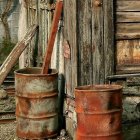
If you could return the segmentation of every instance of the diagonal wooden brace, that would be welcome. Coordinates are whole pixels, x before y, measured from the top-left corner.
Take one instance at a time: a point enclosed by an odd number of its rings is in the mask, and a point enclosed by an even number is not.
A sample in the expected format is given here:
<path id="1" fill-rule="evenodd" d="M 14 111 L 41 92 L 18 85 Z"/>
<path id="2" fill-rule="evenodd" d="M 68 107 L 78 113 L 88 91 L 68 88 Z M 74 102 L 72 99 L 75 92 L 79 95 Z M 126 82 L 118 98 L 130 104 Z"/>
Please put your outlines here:
<path id="1" fill-rule="evenodd" d="M 18 59 L 21 54 L 30 42 L 32 38 L 35 34 L 38 28 L 38 25 L 32 25 L 29 29 L 29 30 L 25 35 L 23 39 L 23 40 L 16 44 L 16 45 L 9 55 L 4 62 L 0 68 L 0 85 L 1 85 L 8 74 L 11 70 L 13 66 L 14 66 Z"/>

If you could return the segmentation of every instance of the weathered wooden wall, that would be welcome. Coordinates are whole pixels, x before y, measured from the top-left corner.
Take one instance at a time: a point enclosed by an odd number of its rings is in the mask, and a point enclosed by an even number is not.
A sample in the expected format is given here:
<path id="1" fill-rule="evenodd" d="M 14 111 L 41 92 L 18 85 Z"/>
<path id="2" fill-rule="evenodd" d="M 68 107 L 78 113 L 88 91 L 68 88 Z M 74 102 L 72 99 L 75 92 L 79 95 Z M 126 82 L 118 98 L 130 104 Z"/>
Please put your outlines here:
<path id="1" fill-rule="evenodd" d="M 21 22 L 23 18 L 23 16 L 26 21 L 27 27 L 29 27 L 33 24 L 35 23 L 39 24 L 39 32 L 37 36 L 33 39 L 29 46 L 26 50 L 22 56 L 20 60 L 21 64 L 21 67 L 34 66 L 42 66 L 42 63 L 44 58 L 44 54 L 46 50 L 50 32 L 52 19 L 53 18 L 53 14 L 55 7 L 55 3 L 54 5 L 55 0 L 43 0 L 45 1 L 40 0 L 36 1 L 37 0 L 30 0 L 28 1 L 21 1 L 21 5 L 23 9 L 21 9 L 23 12 L 22 16 L 21 14 L 20 23 L 22 24 Z M 53 54 L 51 62 L 51 68 L 56 68 L 61 72 L 59 73 L 64 73 L 64 64 L 62 55 L 63 51 L 62 46 L 62 40 L 63 36 L 62 31 L 63 22 L 61 20 L 59 26 L 59 27 L 55 43 L 54 47 Z M 22 27 L 19 34 L 19 35 L 22 34 L 25 32 Z M 26 7 L 26 12 L 25 10 Z"/>
<path id="2" fill-rule="evenodd" d="M 116 44 L 115 48 L 116 52 L 116 74 L 123 74 L 114 78 L 114 75 L 110 81 L 114 83 L 118 83 L 122 85 L 123 87 L 123 122 L 132 121 L 136 121 L 140 119 L 140 110 L 139 112 L 140 106 L 139 107 L 140 101 L 140 94 L 139 87 L 140 89 L 139 81 L 140 83 L 140 78 L 139 73 L 137 76 L 133 74 L 135 74 L 140 72 L 140 1 L 138 0 L 116 0 L 114 7 L 115 6 L 116 7 L 115 12 L 116 18 L 115 22 L 116 30 Z M 125 74 L 125 73 L 131 73 L 126 75 Z"/>
<path id="3" fill-rule="evenodd" d="M 67 128 L 72 137 L 74 135 L 74 131 L 73 125 L 75 125 L 76 119 L 74 109 L 74 87 L 81 85 L 98 84 L 105 83 L 107 75 L 112 75 L 114 71 L 114 40 L 113 5 L 113 0 L 86 0 L 79 1 L 69 0 L 64 0 L 64 38 L 68 41 L 70 49 L 70 58 L 65 58 L 65 69 L 66 91 L 66 97 L 67 95 L 66 102 L 66 122 Z"/>
<path id="4" fill-rule="evenodd" d="M 140 78 L 136 76 L 130 75 L 122 75 L 128 73 L 136 73 L 140 71 L 140 48 L 139 46 L 140 42 L 139 37 L 140 39 L 140 17 L 139 19 L 140 11 L 140 2 L 135 0 L 87 0 L 77 1 L 69 0 L 65 0 L 64 5 L 64 38 L 68 41 L 70 48 L 70 58 L 65 58 L 65 67 L 66 89 L 66 93 L 67 97 L 65 102 L 66 118 L 66 124 L 70 134 L 74 137 L 74 132 L 76 128 L 76 116 L 74 110 L 74 88 L 80 85 L 97 84 L 101 84 L 106 82 L 106 77 L 112 75 L 109 81 L 115 84 L 119 84 L 123 86 L 123 122 L 135 121 L 140 119 L 140 114 L 139 110 L 140 106 L 140 96 L 139 86 Z M 123 74 L 117 77 L 113 76 L 115 74 Z"/>
<path id="5" fill-rule="evenodd" d="M 66 92 L 72 96 L 73 96 L 73 88 L 78 85 L 90 84 L 99 83 L 105 83 L 106 76 L 111 75 L 113 74 L 114 70 L 114 36 L 111 35 L 114 34 L 114 26 L 113 22 L 109 22 L 113 20 L 113 5 L 112 1 L 106 0 L 103 1 L 101 5 L 96 5 L 96 0 L 94 1 L 81 1 L 73 2 L 73 0 L 69 0 L 64 2 L 64 18 L 65 36 L 65 40 L 67 40 L 69 44 L 71 53 L 69 59 L 65 58 L 65 66 L 66 68 L 65 73 L 67 82 L 66 83 L 68 92 Z M 71 91 L 68 87 L 72 87 Z"/>
<path id="6" fill-rule="evenodd" d="M 117 0 L 116 3 L 116 40 L 116 49 L 117 63 L 116 72 L 119 73 L 128 73 L 139 72 L 140 70 L 140 1 L 136 0 Z"/>

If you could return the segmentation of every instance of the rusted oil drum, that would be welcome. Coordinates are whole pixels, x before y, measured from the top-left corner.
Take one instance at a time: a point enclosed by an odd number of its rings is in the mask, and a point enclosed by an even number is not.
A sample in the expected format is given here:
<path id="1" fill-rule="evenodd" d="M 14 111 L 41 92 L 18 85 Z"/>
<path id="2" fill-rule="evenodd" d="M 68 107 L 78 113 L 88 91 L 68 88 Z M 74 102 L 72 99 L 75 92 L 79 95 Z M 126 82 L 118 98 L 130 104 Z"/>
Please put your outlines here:
<path id="1" fill-rule="evenodd" d="M 16 114 L 17 124 L 16 133 L 19 138 L 29 139 L 33 139 L 50 138 L 57 135 L 58 127 L 58 113 L 57 109 L 58 91 L 58 73 L 54 70 L 50 70 L 50 74 L 43 75 L 39 73 L 41 73 L 41 69 L 39 68 L 27 68 L 15 71 L 15 79 L 16 99 Z"/>
<path id="2" fill-rule="evenodd" d="M 76 140 L 122 140 L 121 126 L 122 106 L 122 87 L 118 85 L 93 85 L 89 86 L 85 86 L 77 87 L 75 90 L 75 99 L 77 118 L 77 125 L 76 136 Z"/>

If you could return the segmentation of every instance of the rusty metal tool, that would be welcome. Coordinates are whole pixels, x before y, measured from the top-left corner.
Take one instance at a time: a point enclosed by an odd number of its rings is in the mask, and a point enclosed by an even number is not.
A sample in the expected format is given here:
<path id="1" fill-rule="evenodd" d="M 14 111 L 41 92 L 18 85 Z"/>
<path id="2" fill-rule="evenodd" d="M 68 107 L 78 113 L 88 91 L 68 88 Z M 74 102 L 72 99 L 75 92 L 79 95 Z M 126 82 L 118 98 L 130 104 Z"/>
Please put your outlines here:
<path id="1" fill-rule="evenodd" d="M 47 48 L 44 61 L 43 64 L 42 72 L 40 73 L 45 74 L 47 74 L 49 69 L 49 65 L 50 63 L 53 50 L 53 46 L 54 46 L 55 39 L 57 32 L 58 28 L 59 20 L 60 19 L 63 6 L 63 0 L 57 0 L 56 4 L 56 8 L 54 14 L 52 25 L 50 35 L 47 46 Z"/>

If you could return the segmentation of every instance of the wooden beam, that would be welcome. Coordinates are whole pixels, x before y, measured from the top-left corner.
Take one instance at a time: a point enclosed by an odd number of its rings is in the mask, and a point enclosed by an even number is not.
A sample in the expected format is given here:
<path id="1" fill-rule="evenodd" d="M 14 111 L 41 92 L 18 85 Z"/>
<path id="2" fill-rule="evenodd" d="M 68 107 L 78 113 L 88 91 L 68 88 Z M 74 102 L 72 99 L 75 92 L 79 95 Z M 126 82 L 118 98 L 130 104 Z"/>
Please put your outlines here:
<path id="1" fill-rule="evenodd" d="M 116 26 L 117 27 L 116 30 L 117 28 L 116 39 L 120 40 L 118 39 L 139 39 L 140 37 L 140 23 L 117 23 Z"/>
<path id="2" fill-rule="evenodd" d="M 16 45 L 9 55 L 0 68 L 0 85 L 1 85 L 8 74 L 17 61 L 19 57 L 24 50 L 30 42 L 32 38 L 35 34 L 38 28 L 38 25 L 34 25 L 30 27 L 28 32 L 27 32 L 22 41 L 16 44 Z"/>
<path id="3" fill-rule="evenodd" d="M 131 23 L 129 22 L 133 23 L 140 22 L 140 12 L 116 12 L 117 16 L 116 15 L 117 19 L 117 23 L 126 23 L 128 22 Z"/>
<path id="4" fill-rule="evenodd" d="M 77 30 L 77 40 L 78 54 L 77 58 L 79 67 L 78 68 L 78 74 L 77 72 L 78 78 L 78 86 L 81 85 L 87 85 L 92 84 L 93 73 L 92 72 L 92 44 L 91 46 L 92 38 L 92 33 L 91 29 L 92 23 L 92 14 L 91 7 L 92 3 L 91 1 L 83 0 L 79 2 L 77 6 L 77 25 L 78 23 Z"/>
<path id="5" fill-rule="evenodd" d="M 117 0 L 117 9 L 115 10 L 120 11 L 140 11 L 140 1 L 138 0 L 133 0 L 129 1 L 131 0 L 127 1 L 129 0 L 125 1 L 121 1 L 123 0 L 119 1 Z"/>
<path id="6" fill-rule="evenodd" d="M 114 9 L 114 0 L 105 0 L 103 1 L 104 7 L 104 59 L 105 75 L 105 80 L 108 75 L 113 75 L 114 73 L 114 66 L 115 58 L 115 54 L 114 47 L 115 49 L 114 36 Z"/>
<path id="7" fill-rule="evenodd" d="M 104 23 L 103 6 L 102 4 L 98 5 L 96 0 L 93 0 L 92 13 L 92 37 L 93 57 L 92 55 L 93 59 L 93 63 L 92 61 L 93 67 L 93 84 L 103 84 L 105 81 L 105 75 L 104 58 L 104 37 L 103 39 L 104 33 Z"/>

